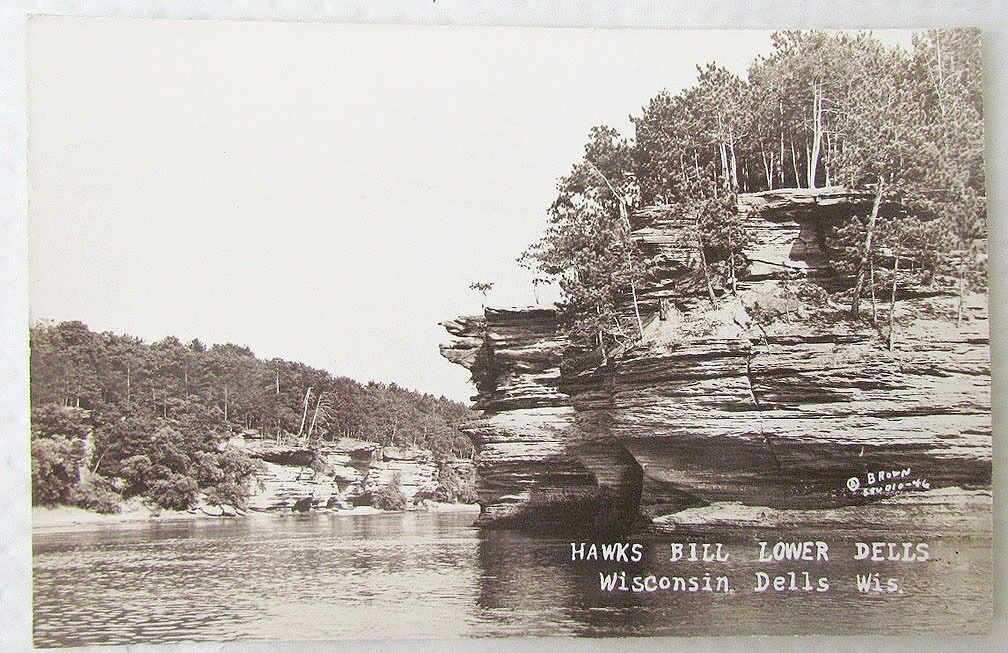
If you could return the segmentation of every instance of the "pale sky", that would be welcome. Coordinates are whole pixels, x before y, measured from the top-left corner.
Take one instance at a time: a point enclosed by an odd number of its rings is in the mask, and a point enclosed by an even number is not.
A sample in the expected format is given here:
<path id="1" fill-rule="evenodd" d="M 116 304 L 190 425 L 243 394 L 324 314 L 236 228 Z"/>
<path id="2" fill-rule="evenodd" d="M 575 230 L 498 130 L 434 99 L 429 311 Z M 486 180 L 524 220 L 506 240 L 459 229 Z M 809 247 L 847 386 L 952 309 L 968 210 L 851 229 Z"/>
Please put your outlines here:
<path id="1" fill-rule="evenodd" d="M 82 320 L 93 329 L 135 334 L 150 342 L 167 336 L 247 345 L 261 357 L 284 357 L 357 379 L 385 381 L 462 400 L 472 395 L 468 371 L 439 357 L 437 344 L 448 339 L 437 321 L 480 310 L 481 297 L 467 288 L 471 281 L 494 281 L 491 305 L 525 305 L 534 299 L 528 277 L 514 260 L 541 232 L 557 180 L 580 157 L 590 126 L 608 123 L 630 135 L 629 118 L 663 87 L 675 91 L 695 81 L 695 65 L 713 60 L 742 75 L 755 55 L 769 51 L 769 33 L 465 28 L 33 17 L 28 30 L 30 297 L 31 319 Z M 908 33 L 877 33 L 890 43 L 908 43 Z"/>

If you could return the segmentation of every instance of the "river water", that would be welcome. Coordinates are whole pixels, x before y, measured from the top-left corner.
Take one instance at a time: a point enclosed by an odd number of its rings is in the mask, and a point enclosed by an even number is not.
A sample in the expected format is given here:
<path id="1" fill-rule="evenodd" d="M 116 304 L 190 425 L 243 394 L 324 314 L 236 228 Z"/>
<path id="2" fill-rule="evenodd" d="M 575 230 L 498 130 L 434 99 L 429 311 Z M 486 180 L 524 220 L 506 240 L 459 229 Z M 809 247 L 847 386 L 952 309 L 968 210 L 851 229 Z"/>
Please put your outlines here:
<path id="1" fill-rule="evenodd" d="M 723 542 L 728 562 L 670 562 L 670 536 L 642 540 L 643 559 L 638 562 L 571 561 L 571 540 L 506 531 L 480 531 L 472 527 L 473 513 L 411 513 L 375 515 L 259 515 L 246 519 L 125 524 L 68 532 L 34 534 L 34 638 L 37 646 L 250 639 L 309 640 L 349 638 L 566 635 L 590 636 L 733 634 L 978 632 L 990 623 L 991 579 L 990 538 L 930 538 L 930 561 L 865 563 L 853 562 L 854 539 L 828 539 L 829 562 L 758 563 L 758 540 L 786 539 L 737 532 L 705 540 Z M 632 575 L 727 576 L 732 592 L 601 591 L 599 574 L 622 571 Z M 814 585 L 819 577 L 828 578 L 829 591 L 755 591 L 757 570 L 776 576 L 790 570 L 809 571 Z M 862 594 L 855 589 L 854 574 L 869 571 L 898 579 L 899 592 Z"/>

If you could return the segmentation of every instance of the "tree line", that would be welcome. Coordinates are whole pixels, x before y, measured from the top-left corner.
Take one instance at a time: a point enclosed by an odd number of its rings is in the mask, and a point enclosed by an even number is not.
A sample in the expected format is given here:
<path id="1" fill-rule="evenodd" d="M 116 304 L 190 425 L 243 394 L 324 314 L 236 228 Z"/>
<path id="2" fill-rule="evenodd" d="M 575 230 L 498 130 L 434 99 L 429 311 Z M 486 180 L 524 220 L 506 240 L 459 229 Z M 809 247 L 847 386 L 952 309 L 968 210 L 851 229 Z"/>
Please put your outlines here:
<path id="1" fill-rule="evenodd" d="M 842 286 L 836 296 L 846 304 L 849 319 L 863 319 L 862 298 L 872 296 L 871 323 L 876 323 L 875 295 L 897 296 L 897 287 L 940 284 L 950 279 L 960 298 L 956 319 L 962 319 L 962 298 L 968 290 L 986 287 L 986 209 L 980 36 L 977 30 L 932 30 L 915 34 L 911 50 L 885 46 L 869 33 L 787 31 L 774 33 L 770 55 L 756 57 L 743 78 L 712 62 L 697 68 L 697 83 L 676 93 L 661 91 L 632 119 L 632 139 L 605 125 L 591 128 L 584 155 L 558 183 L 558 196 L 548 209 L 545 234 L 518 259 L 520 264 L 559 283 L 566 305 L 568 331 L 575 341 L 602 353 L 643 336 L 640 290 L 674 279 L 681 294 L 707 296 L 711 302 L 736 291 L 737 280 L 749 264 L 744 253 L 754 237 L 736 202 L 739 194 L 787 188 L 806 189 L 840 186 L 861 192 L 872 201 L 824 225 L 819 243 Z M 681 250 L 693 252 L 688 264 L 644 252 L 631 233 L 657 225 Z"/>
<path id="2" fill-rule="evenodd" d="M 407 390 L 392 383 L 362 383 L 296 362 L 257 358 L 249 348 L 232 344 L 216 344 L 209 347 L 196 339 L 186 344 L 171 335 L 150 345 L 133 336 L 93 332 L 81 321 L 35 325 L 30 329 L 33 469 L 35 503 L 80 503 L 89 507 L 109 506 L 120 496 L 146 496 L 166 508 L 187 508 L 202 491 L 211 502 L 243 505 L 254 464 L 240 450 L 226 445 L 232 436 L 249 430 L 282 446 L 316 448 L 323 441 L 352 437 L 388 446 L 415 447 L 431 451 L 437 459 L 473 456 L 472 442 L 457 427 L 472 414 L 466 406 L 446 398 Z"/>

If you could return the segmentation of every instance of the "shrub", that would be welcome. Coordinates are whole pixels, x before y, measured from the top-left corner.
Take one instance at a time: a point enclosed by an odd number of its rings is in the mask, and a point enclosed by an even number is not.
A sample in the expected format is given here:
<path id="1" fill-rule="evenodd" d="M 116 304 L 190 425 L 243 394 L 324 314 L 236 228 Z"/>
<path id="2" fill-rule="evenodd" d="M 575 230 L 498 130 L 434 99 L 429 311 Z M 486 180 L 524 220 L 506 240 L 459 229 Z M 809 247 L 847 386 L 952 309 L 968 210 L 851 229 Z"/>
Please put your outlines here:
<path id="1" fill-rule="evenodd" d="M 119 466 L 119 475 L 126 481 L 126 494 L 133 495 L 141 493 L 146 490 L 151 479 L 151 472 L 153 465 L 149 457 L 144 454 L 137 454 L 124 459 Z"/>
<path id="2" fill-rule="evenodd" d="M 473 484 L 465 485 L 456 496 L 456 499 L 458 503 L 473 504 L 478 503 L 478 496 L 475 488 Z"/>
<path id="3" fill-rule="evenodd" d="M 454 466 L 447 462 L 443 462 L 439 465 L 437 486 L 433 494 L 433 498 L 438 501 L 452 503 L 474 503 L 477 499 L 472 478 L 460 475 Z"/>
<path id="4" fill-rule="evenodd" d="M 244 509 L 249 493 L 249 479 L 258 466 L 246 453 L 233 447 L 227 447 L 223 451 L 203 454 L 200 463 L 209 470 L 200 474 L 200 485 L 204 490 L 208 502 L 215 504 L 226 504 Z"/>
<path id="5" fill-rule="evenodd" d="M 32 497 L 34 505 L 51 505 L 71 503 L 74 497 L 75 489 L 79 482 L 79 465 L 83 457 L 83 444 L 78 440 L 74 440 L 61 436 L 36 438 L 32 442 Z"/>
<path id="6" fill-rule="evenodd" d="M 393 510 L 395 511 L 404 510 L 406 506 L 406 498 L 402 492 L 401 487 L 401 477 L 399 472 L 395 472 L 392 477 L 389 483 L 378 488 L 373 497 L 373 505 L 378 508 L 384 510 Z"/>
<path id="7" fill-rule="evenodd" d="M 245 508 L 247 499 L 249 494 L 247 484 L 231 481 L 227 481 L 210 487 L 205 490 L 206 499 L 207 503 L 214 504 L 225 504 L 233 506 L 237 508 Z"/>
<path id="8" fill-rule="evenodd" d="M 159 506 L 166 509 L 185 510 L 195 504 L 198 488 L 196 480 L 177 473 L 169 473 L 163 478 L 158 479 L 151 484 L 147 496 Z"/>
<path id="9" fill-rule="evenodd" d="M 88 482 L 82 484 L 77 488 L 75 502 L 78 506 L 101 513 L 119 513 L 121 508 L 121 497 L 112 489 L 109 481 L 103 477 L 95 476 Z"/>
<path id="10" fill-rule="evenodd" d="M 47 437 L 62 436 L 72 439 L 85 439 L 91 433 L 91 427 L 88 423 L 87 414 L 85 410 L 64 407 L 54 404 L 40 404 L 32 407 L 31 416 L 31 430 L 34 437 Z"/>
<path id="11" fill-rule="evenodd" d="M 806 303 L 820 308 L 828 305 L 829 296 L 825 289 L 817 284 L 809 282 L 800 282 L 795 289 L 795 294 L 799 300 Z"/>

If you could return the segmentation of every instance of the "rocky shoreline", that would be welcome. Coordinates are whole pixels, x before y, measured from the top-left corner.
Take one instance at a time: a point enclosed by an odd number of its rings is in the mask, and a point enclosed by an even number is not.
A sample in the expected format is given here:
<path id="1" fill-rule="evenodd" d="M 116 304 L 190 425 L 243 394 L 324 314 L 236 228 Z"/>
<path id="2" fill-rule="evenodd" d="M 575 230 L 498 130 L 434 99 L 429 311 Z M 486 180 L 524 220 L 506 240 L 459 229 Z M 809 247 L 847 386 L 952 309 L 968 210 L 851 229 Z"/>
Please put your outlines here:
<path id="1" fill-rule="evenodd" d="M 384 446 L 371 442 L 349 438 L 318 442 L 309 447 L 281 443 L 256 431 L 248 431 L 232 438 L 229 444 L 244 451 L 256 464 L 249 480 L 249 495 L 242 507 L 207 502 L 205 498 L 186 511 L 161 509 L 135 498 L 123 501 L 118 513 L 101 513 L 74 506 L 33 507 L 32 526 L 34 531 L 60 531 L 109 525 L 202 520 L 258 518 L 286 514 L 321 514 L 341 516 L 379 515 L 405 511 L 458 512 L 478 511 L 478 504 L 467 504 L 439 493 L 439 478 L 444 467 L 450 467 L 456 478 L 470 484 L 473 468 L 470 460 L 436 460 L 429 451 L 416 448 Z M 396 484 L 404 505 L 401 511 L 383 510 L 372 505 L 375 494 L 392 483 Z"/>
<path id="2" fill-rule="evenodd" d="M 49 533 L 84 530 L 112 526 L 201 521 L 274 519 L 299 513 L 276 511 L 237 511 L 233 514 L 216 514 L 198 509 L 188 511 L 154 510 L 141 505 L 132 505 L 122 512 L 105 514 L 70 506 L 49 507 L 32 507 L 32 531 L 36 533 Z M 314 511 L 310 514 L 339 517 L 353 517 L 400 514 L 408 512 L 459 513 L 479 513 L 479 504 L 459 504 L 428 502 L 424 505 L 401 511 L 387 511 L 367 506 L 360 506 L 348 509 Z"/>
<path id="3" fill-rule="evenodd" d="M 396 483 L 407 505 L 435 499 L 441 467 L 450 466 L 460 478 L 470 479 L 474 472 L 471 461 L 461 459 L 436 461 L 430 451 L 408 447 L 382 446 L 376 443 L 346 437 L 317 443 L 310 448 L 277 443 L 274 438 L 255 432 L 248 432 L 231 440 L 231 444 L 243 450 L 258 463 L 251 482 L 251 494 L 246 505 L 251 510 L 343 510 L 370 505 L 374 494 L 391 483 Z"/>

